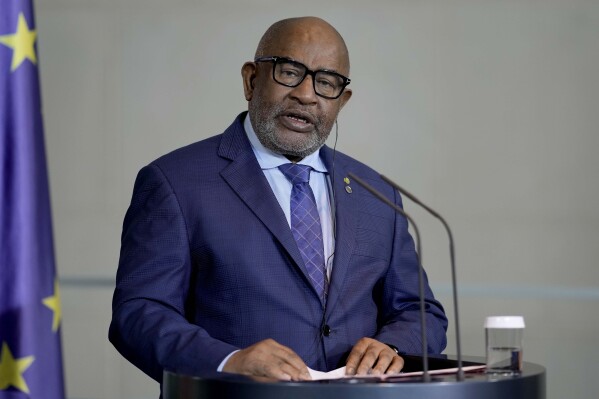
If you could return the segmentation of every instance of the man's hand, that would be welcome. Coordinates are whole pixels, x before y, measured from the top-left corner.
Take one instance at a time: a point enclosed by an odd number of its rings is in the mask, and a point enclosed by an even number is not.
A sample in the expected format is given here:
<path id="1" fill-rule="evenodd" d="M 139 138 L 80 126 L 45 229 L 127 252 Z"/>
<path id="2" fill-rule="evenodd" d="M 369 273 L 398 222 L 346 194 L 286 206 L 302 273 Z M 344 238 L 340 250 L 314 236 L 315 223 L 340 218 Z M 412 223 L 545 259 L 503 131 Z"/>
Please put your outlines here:
<path id="1" fill-rule="evenodd" d="M 301 358 L 291 349 L 282 345 L 271 339 L 266 339 L 233 354 L 223 367 L 223 371 L 233 373 L 274 378 L 281 380 L 294 381 L 307 380 L 311 379 L 307 367 Z"/>
<path id="2" fill-rule="evenodd" d="M 346 375 L 365 374 L 389 374 L 398 373 L 403 368 L 404 360 L 392 349 L 387 345 L 371 338 L 362 338 L 356 343 L 351 352 L 346 363 Z"/>

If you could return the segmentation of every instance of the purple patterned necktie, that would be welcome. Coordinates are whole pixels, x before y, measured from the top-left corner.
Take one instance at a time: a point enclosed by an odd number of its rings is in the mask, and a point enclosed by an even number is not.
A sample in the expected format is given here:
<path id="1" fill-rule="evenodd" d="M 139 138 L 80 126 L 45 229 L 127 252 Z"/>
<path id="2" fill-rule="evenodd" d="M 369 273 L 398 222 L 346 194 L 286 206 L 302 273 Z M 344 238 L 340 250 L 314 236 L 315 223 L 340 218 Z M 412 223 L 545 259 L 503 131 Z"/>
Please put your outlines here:
<path id="1" fill-rule="evenodd" d="M 293 185 L 291 196 L 291 229 L 313 284 L 322 299 L 326 293 L 325 268 L 322 230 L 318 211 L 314 195 L 309 183 L 311 166 L 290 163 L 279 166 L 280 170 Z"/>

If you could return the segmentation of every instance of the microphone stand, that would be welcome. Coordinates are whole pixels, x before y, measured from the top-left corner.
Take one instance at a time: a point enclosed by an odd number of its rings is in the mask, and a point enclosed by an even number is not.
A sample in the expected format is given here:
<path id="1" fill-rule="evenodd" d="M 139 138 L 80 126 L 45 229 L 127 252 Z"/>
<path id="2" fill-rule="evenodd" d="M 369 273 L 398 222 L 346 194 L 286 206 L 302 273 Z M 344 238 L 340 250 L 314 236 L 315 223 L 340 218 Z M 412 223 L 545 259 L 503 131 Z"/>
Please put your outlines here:
<path id="1" fill-rule="evenodd" d="M 352 173 L 348 173 L 348 176 L 369 192 L 374 196 L 392 208 L 398 213 L 404 216 L 413 226 L 416 238 L 417 248 L 417 254 L 419 269 L 419 290 L 420 308 L 421 330 L 423 369 L 423 382 L 430 382 L 430 377 L 428 363 L 428 355 L 426 333 L 425 306 L 424 301 L 424 273 L 421 261 L 422 257 L 421 250 L 421 243 L 419 231 L 414 221 L 404 210 L 388 199 L 374 188 Z"/>
<path id="2" fill-rule="evenodd" d="M 447 232 L 449 238 L 450 252 L 450 256 L 452 276 L 453 298 L 455 317 L 456 343 L 458 362 L 458 368 L 457 377 L 458 381 L 464 381 L 464 373 L 462 363 L 462 356 L 460 339 L 459 318 L 458 309 L 457 290 L 454 243 L 453 236 L 448 224 L 441 215 L 423 203 L 411 193 L 407 191 L 391 180 L 383 175 L 380 175 L 382 179 L 411 200 L 422 207 L 435 217 L 441 221 Z"/>

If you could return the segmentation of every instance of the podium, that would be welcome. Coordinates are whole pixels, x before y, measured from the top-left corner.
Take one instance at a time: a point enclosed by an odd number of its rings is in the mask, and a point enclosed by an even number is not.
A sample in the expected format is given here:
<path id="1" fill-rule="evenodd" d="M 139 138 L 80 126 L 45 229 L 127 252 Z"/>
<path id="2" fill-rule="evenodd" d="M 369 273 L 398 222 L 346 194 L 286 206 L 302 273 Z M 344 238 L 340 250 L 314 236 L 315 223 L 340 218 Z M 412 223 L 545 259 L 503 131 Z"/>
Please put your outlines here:
<path id="1" fill-rule="evenodd" d="M 300 382 L 287 382 L 216 372 L 207 376 L 188 376 L 165 371 L 163 378 L 163 399 L 303 399 L 307 398 L 316 399 L 324 398 L 348 399 L 463 399 L 546 399 L 546 372 L 544 367 L 533 363 L 524 362 L 522 374 L 511 376 L 494 375 L 482 373 L 466 374 L 465 381 L 457 382 L 455 375 L 445 375 L 431 376 L 433 381 L 425 383 L 419 378 L 408 378 L 392 382 L 376 382 L 370 379 L 355 379 Z"/>

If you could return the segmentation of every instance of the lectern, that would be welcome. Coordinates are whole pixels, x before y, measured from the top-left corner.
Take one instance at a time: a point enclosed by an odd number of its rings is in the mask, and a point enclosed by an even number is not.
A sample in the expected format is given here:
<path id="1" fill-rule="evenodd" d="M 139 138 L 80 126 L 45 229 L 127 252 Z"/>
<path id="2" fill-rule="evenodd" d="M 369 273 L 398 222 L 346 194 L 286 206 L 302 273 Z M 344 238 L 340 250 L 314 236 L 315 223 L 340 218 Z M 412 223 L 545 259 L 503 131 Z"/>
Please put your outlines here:
<path id="1" fill-rule="evenodd" d="M 369 379 L 332 380 L 308 382 L 281 382 L 224 373 L 216 373 L 206 376 L 187 376 L 165 371 L 163 379 L 163 399 L 308 399 L 398 399 L 538 399 L 545 399 L 546 393 L 545 368 L 533 363 L 524 362 L 522 374 L 512 376 L 488 375 L 484 373 L 466 374 L 465 381 L 458 382 L 454 375 L 432 376 L 432 381 L 427 383 L 420 382 L 418 378 L 389 382 L 375 382 Z"/>

